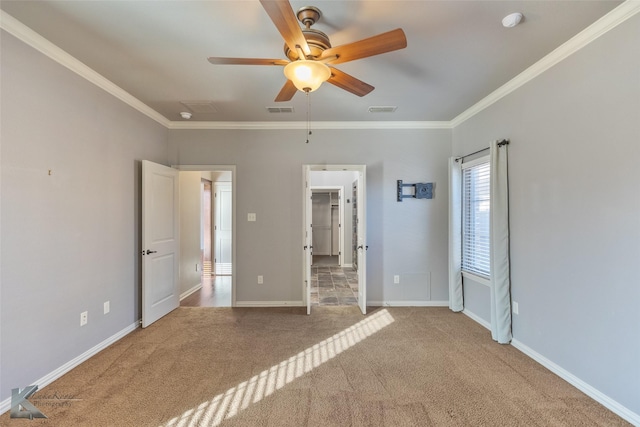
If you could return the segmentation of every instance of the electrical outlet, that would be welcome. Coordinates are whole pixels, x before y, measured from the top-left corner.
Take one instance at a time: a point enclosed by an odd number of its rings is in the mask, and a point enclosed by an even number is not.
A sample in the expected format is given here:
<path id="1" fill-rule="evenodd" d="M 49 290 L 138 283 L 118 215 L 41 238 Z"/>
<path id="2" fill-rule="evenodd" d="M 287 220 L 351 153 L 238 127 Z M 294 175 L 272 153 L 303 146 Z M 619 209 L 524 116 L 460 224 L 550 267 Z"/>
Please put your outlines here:
<path id="1" fill-rule="evenodd" d="M 512 304 L 512 310 L 514 314 L 518 315 L 519 313 L 519 306 L 518 302 L 513 301 Z"/>
<path id="2" fill-rule="evenodd" d="M 104 314 L 108 314 L 110 311 L 110 301 L 105 301 L 103 305 L 104 310 Z"/>
<path id="3" fill-rule="evenodd" d="M 88 322 L 88 313 L 89 312 L 85 311 L 81 313 L 80 320 L 80 326 L 85 326 Z"/>
<path id="4" fill-rule="evenodd" d="M 247 220 L 251 222 L 255 222 L 257 219 L 256 213 L 248 213 L 248 218 Z"/>
<path id="5" fill-rule="evenodd" d="M 400 282 L 400 276 L 398 275 L 394 275 L 394 284 L 399 284 Z"/>
<path id="6" fill-rule="evenodd" d="M 257 278 L 257 283 L 259 284 L 263 284 L 263 277 L 264 276 L 260 275 Z"/>

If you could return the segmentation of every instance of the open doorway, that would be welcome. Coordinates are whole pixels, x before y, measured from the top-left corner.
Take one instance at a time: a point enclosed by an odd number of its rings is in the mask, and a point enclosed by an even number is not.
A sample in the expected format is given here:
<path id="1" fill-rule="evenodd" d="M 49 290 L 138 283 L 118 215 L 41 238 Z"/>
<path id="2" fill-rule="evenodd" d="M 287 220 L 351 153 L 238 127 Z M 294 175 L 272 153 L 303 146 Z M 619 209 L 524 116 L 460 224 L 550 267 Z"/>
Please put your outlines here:
<path id="1" fill-rule="evenodd" d="M 363 313 L 366 313 L 366 274 L 365 185 L 365 165 L 305 165 L 303 169 L 304 189 L 304 250 L 305 294 L 308 314 L 312 305 L 358 305 Z M 353 199 L 352 187 L 355 183 L 357 190 Z"/>
<path id="2" fill-rule="evenodd" d="M 312 265 L 316 266 L 320 265 L 327 266 L 342 266 L 343 260 L 344 234 L 345 230 L 343 226 L 344 220 L 344 201 L 343 197 L 344 187 L 340 186 L 311 186 L 312 200 L 312 244 L 313 248 L 312 255 Z"/>
<path id="3" fill-rule="evenodd" d="M 180 279 L 180 305 L 196 307 L 230 307 L 235 305 L 235 243 L 235 228 L 234 213 L 235 199 L 234 188 L 235 166 L 180 166 Z"/>

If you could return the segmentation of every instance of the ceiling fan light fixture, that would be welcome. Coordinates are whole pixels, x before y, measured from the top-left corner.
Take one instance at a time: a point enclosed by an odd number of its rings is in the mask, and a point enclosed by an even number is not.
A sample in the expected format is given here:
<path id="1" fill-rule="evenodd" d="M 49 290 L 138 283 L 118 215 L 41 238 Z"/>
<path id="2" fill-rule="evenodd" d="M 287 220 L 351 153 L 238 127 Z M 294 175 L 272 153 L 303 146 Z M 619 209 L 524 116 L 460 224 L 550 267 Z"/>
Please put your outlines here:
<path id="1" fill-rule="evenodd" d="M 292 81 L 297 89 L 304 92 L 312 92 L 318 89 L 322 83 L 328 80 L 331 76 L 331 70 L 327 65 L 321 62 L 310 60 L 299 60 L 288 63 L 284 68 L 284 73 L 287 78 Z"/>

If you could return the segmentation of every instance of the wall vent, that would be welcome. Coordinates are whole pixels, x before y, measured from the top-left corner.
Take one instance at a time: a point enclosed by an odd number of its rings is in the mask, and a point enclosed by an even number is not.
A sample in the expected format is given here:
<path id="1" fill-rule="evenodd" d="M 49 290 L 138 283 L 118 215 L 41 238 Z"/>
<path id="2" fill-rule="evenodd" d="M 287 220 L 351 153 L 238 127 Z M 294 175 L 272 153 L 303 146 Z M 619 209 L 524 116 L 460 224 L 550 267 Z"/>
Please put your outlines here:
<path id="1" fill-rule="evenodd" d="M 392 113 L 396 111 L 397 107 L 398 106 L 370 106 L 367 110 L 371 113 Z"/>
<path id="2" fill-rule="evenodd" d="M 210 101 L 183 101 L 180 103 L 186 107 L 194 113 L 217 113 L 218 111 L 217 107 Z"/>
<path id="3" fill-rule="evenodd" d="M 267 111 L 270 113 L 293 113 L 294 111 L 293 107 L 266 107 Z"/>

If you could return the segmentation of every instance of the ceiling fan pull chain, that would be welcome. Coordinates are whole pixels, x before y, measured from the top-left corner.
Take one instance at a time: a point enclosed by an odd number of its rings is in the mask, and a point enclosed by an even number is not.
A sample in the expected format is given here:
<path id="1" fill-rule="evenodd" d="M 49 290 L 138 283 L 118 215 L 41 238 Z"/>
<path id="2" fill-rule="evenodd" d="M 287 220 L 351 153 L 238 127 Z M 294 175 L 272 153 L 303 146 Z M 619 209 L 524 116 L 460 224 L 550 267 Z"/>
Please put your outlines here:
<path id="1" fill-rule="evenodd" d="M 306 142 L 308 145 L 309 141 L 309 137 L 312 133 L 310 127 L 310 100 L 309 93 L 310 93 L 307 89 L 306 93 L 307 101 L 307 135 Z"/>

